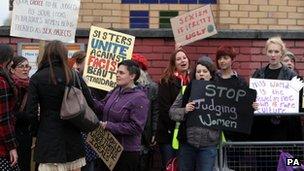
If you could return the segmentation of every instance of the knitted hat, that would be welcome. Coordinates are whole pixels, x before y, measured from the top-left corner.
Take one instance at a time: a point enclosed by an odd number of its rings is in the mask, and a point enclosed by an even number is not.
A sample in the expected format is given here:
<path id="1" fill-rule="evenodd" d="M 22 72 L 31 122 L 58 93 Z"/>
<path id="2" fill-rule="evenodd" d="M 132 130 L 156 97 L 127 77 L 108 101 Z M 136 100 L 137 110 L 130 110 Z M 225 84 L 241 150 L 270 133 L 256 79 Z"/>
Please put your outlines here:
<path id="1" fill-rule="evenodd" d="M 142 55 L 141 54 L 133 53 L 132 56 L 132 60 L 136 62 L 142 70 L 146 71 L 148 67 L 148 60 Z"/>
<path id="2" fill-rule="evenodd" d="M 198 62 L 208 63 L 212 65 L 213 65 L 213 62 L 211 58 L 207 56 L 204 55 L 200 57 L 197 62 L 200 63 Z"/>

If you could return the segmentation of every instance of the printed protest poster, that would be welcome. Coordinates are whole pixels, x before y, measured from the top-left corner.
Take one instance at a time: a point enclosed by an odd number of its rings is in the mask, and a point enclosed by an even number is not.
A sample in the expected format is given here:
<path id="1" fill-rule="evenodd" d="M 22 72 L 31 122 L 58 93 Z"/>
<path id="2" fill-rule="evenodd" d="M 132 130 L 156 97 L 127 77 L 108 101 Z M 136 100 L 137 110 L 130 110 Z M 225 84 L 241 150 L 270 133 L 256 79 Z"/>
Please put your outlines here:
<path id="1" fill-rule="evenodd" d="M 11 36 L 37 39 L 44 40 L 59 40 L 63 42 L 70 43 L 74 42 L 78 19 L 78 15 L 80 6 L 80 0 L 14 0 L 12 16 L 12 21 L 10 33 Z"/>
<path id="2" fill-rule="evenodd" d="M 83 77 L 85 78 L 87 84 L 91 87 L 108 91 L 112 90 L 116 85 L 116 74 L 118 63 L 122 61 L 127 59 L 131 59 L 135 40 L 135 37 L 130 35 L 114 31 L 107 29 L 91 26 L 90 35 L 88 44 Z"/>
<path id="3" fill-rule="evenodd" d="M 10 17 L 11 13 L 10 8 L 10 0 L 1 0 L 0 11 L 0 26 L 9 26 L 10 24 Z"/>
<path id="4" fill-rule="evenodd" d="M 175 40 L 175 42 L 183 46 L 191 43 L 195 41 L 203 39 L 211 36 L 217 34 L 217 31 L 214 23 L 214 19 L 212 13 L 211 7 L 210 5 L 206 5 L 206 6 L 199 8 L 189 12 L 170 19 L 171 24 Z"/>
<path id="5" fill-rule="evenodd" d="M 257 92 L 257 98 L 256 100 L 259 104 L 259 110 L 254 113 L 260 114 L 267 113 L 298 113 L 299 111 L 299 91 L 294 90 L 292 87 L 291 81 L 287 80 L 262 79 L 250 78 L 250 88 L 255 89 Z"/>
<path id="6" fill-rule="evenodd" d="M 109 131 L 103 129 L 102 127 L 98 127 L 98 128 L 91 132 L 89 134 L 86 140 L 86 141 L 94 150 L 104 162 L 108 167 L 111 170 L 113 170 L 123 150 L 123 147 Z"/>
<path id="7" fill-rule="evenodd" d="M 17 54 L 22 56 L 28 59 L 29 63 L 29 64 L 31 67 L 31 69 L 29 75 L 32 76 L 37 70 L 38 69 L 37 60 L 39 53 L 39 43 L 18 43 L 17 46 Z M 71 44 L 66 44 L 66 46 L 68 50 L 68 55 L 69 59 L 76 51 L 84 51 L 84 44 L 82 43 L 75 43 Z"/>
<path id="8" fill-rule="evenodd" d="M 226 85 L 220 84 L 213 82 L 198 80 L 194 80 L 192 83 L 190 100 L 195 102 L 195 110 L 187 114 L 187 126 L 206 127 L 237 132 L 250 133 L 254 114 L 253 115 L 254 109 L 252 108 L 252 104 L 255 100 L 256 95 L 256 91 L 247 87 L 234 87 L 228 84 Z"/>

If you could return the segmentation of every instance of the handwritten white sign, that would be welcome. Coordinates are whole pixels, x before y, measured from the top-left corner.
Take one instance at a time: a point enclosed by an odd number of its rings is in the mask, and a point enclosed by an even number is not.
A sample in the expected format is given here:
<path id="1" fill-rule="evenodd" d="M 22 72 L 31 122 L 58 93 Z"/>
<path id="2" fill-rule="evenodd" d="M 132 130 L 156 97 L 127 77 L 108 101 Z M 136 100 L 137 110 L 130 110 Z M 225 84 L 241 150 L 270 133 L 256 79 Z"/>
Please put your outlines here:
<path id="1" fill-rule="evenodd" d="M 258 113 L 298 113 L 299 111 L 299 92 L 295 90 L 291 87 L 292 82 L 288 80 L 282 80 L 264 79 L 260 79 L 250 78 L 250 88 L 257 90 L 257 96 L 256 100 L 259 104 L 259 110 L 255 112 Z"/>
<path id="2" fill-rule="evenodd" d="M 10 5 L 9 4 L 9 0 L 1 0 L 0 11 L 0 26 L 8 26 L 10 23 L 10 13 L 9 9 Z"/>
<path id="3" fill-rule="evenodd" d="M 204 38 L 217 34 L 217 31 L 215 26 L 213 17 L 210 5 L 206 5 L 206 6 L 199 8 L 179 16 L 170 19 L 171 24 L 175 40 L 175 42 L 181 45 L 185 45 Z"/>
<path id="4" fill-rule="evenodd" d="M 12 21 L 10 35 L 18 37 L 31 38 L 43 40 L 59 40 L 63 42 L 70 43 L 74 42 L 78 19 L 78 15 L 80 6 L 80 0 L 14 0 L 14 4 L 12 16 Z"/>

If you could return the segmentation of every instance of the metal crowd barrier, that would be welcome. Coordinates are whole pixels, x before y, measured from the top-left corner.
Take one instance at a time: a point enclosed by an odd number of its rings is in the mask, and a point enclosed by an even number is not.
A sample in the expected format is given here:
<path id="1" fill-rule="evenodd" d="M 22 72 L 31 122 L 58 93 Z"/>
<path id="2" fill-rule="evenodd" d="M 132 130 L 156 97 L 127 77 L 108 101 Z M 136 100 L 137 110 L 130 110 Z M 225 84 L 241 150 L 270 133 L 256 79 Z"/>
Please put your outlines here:
<path id="1" fill-rule="evenodd" d="M 239 171 L 276 171 L 280 153 L 281 149 L 282 150 L 289 153 L 301 161 L 304 159 L 304 141 L 295 141 L 281 142 L 275 141 L 277 142 L 227 142 L 222 144 L 219 150 L 219 171 L 233 171 L 231 170 Z"/>

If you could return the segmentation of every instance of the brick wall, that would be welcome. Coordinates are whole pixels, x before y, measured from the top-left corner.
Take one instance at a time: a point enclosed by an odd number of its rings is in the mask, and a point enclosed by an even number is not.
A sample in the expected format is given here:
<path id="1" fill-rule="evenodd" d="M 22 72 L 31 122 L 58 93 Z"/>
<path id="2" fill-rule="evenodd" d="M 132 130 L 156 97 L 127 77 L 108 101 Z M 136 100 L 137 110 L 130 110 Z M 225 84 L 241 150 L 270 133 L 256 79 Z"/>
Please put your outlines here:
<path id="1" fill-rule="evenodd" d="M 223 39 L 206 39 L 187 46 L 185 48 L 189 55 L 192 62 L 192 66 L 194 66 L 194 61 L 196 61 L 200 55 L 207 54 L 215 61 L 215 55 L 217 48 L 221 45 L 229 45 L 234 46 L 238 54 L 233 64 L 233 68 L 241 75 L 245 77 L 247 81 L 256 69 L 266 65 L 268 61 L 267 57 L 265 56 L 265 52 L 264 48 L 266 40 L 260 40 L 244 39 L 240 40 L 236 39 L 231 40 Z M 174 41 L 170 39 L 149 39 L 136 39 L 136 43 L 134 51 L 142 54 L 148 58 L 150 63 L 149 72 L 155 80 L 159 80 L 161 74 L 164 68 L 168 65 L 168 61 L 170 54 L 174 49 Z M 288 49 L 292 51 L 297 57 L 297 62 L 296 67 L 299 71 L 300 75 L 304 76 L 304 40 L 285 40 Z"/>
<path id="2" fill-rule="evenodd" d="M 255 70 L 256 69 L 267 64 L 267 57 L 263 54 L 265 54 L 264 46 L 265 44 L 265 40 L 243 39 L 209 39 L 205 40 L 202 40 L 187 46 L 185 48 L 188 53 L 192 63 L 194 67 L 194 63 L 200 55 L 205 54 L 209 55 L 214 61 L 215 57 L 215 53 L 217 49 L 220 45 L 229 45 L 234 46 L 238 54 L 234 62 L 233 67 L 239 74 L 243 76 L 248 80 Z M 149 61 L 149 67 L 148 71 L 152 76 L 155 81 L 158 81 L 164 69 L 168 64 L 171 52 L 174 50 L 174 40 L 171 38 L 137 38 L 135 45 L 134 52 L 140 53 L 147 57 Z M 304 40 L 294 40 L 290 39 L 288 40 L 283 40 L 286 44 L 288 49 L 292 51 L 297 57 L 296 69 L 298 69 L 300 75 L 303 76 L 304 74 Z M 38 42 L 35 40 L 19 38 L 0 37 L 0 43 L 8 43 L 12 45 L 16 51 L 17 43 L 20 42 Z M 81 43 L 87 43 L 88 39 L 86 38 L 76 38 L 76 42 Z"/>
<path id="3" fill-rule="evenodd" d="M 278 29 L 299 30 L 304 29 L 304 0 L 218 0 L 217 3 L 212 5 L 213 12 L 218 29 Z M 177 11 L 181 14 L 202 6 L 205 4 L 122 4 L 120 0 L 81 0 L 80 14 L 78 28 L 87 28 L 94 25 L 106 28 L 129 28 L 129 14 L 130 10 L 144 10 L 149 11 L 149 28 L 159 28 L 159 11 L 165 10 L 166 11 Z"/>

